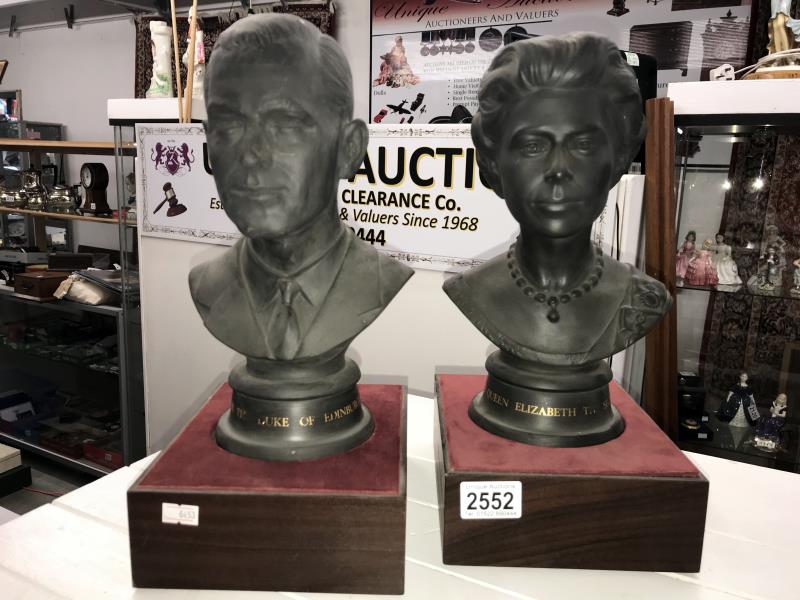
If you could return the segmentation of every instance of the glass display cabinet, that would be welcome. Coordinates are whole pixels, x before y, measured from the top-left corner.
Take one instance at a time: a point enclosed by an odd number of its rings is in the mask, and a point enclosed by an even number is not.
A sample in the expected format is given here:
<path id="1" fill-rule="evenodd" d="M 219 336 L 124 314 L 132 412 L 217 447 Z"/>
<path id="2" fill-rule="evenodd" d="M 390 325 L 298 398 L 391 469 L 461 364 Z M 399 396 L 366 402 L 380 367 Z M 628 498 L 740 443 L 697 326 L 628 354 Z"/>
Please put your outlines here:
<path id="1" fill-rule="evenodd" d="M 16 189 L 23 185 L 21 172 L 35 165 L 41 172 L 41 182 L 49 188 L 64 181 L 66 165 L 65 154 L 60 152 L 39 152 L 33 155 L 24 149 L 10 148 L 0 145 L 0 179 L 5 189 Z M 20 119 L 21 109 L 20 92 L 0 92 L 0 139 L 38 140 L 59 142 L 64 139 L 63 127 L 61 124 L 26 121 Z M 31 215 L 0 213 L 0 248 L 26 248 L 34 245 L 35 231 L 35 222 Z M 40 236 L 45 240 L 49 251 L 63 251 L 71 247 L 73 234 L 71 223 L 54 215 L 48 215 Z M 12 100 L 12 94 L 16 99 Z"/>
<path id="2" fill-rule="evenodd" d="M 787 100 L 800 97 L 800 80 L 671 84 L 668 93 L 675 106 L 675 225 L 673 282 L 675 287 L 675 397 L 678 443 L 683 449 L 784 470 L 798 471 L 800 452 L 800 106 Z"/>
<path id="3" fill-rule="evenodd" d="M 44 166 L 46 155 L 68 155 L 114 157 L 116 201 L 114 214 L 106 217 L 89 214 L 54 214 L 22 208 L 0 206 L 0 217 L 13 224 L 25 219 L 32 222 L 32 226 L 8 232 L 0 248 L 0 443 L 23 448 L 67 465 L 98 476 L 142 458 L 146 454 L 141 332 L 137 263 L 136 224 L 129 210 L 132 197 L 123 181 L 132 172 L 136 147 L 117 138 L 114 142 L 0 138 L 0 152 L 25 153 L 32 164 Z M 110 282 L 116 293 L 110 303 L 96 306 L 54 299 L 49 292 L 34 297 L 20 292 L 3 271 L 15 274 L 47 266 L 49 253 L 58 248 L 53 230 L 57 223 L 79 222 L 117 230 L 119 242 L 118 248 L 95 248 L 67 238 L 63 242 L 67 250 L 105 256 L 105 262 L 120 265 L 119 278 Z"/>
<path id="4" fill-rule="evenodd" d="M 102 475 L 126 463 L 123 426 L 130 426 L 123 413 L 130 402 L 127 382 L 123 310 L 119 307 L 84 305 L 67 301 L 39 303 L 14 294 L 3 285 L 0 289 L 0 442 L 30 450 L 92 474 Z"/>

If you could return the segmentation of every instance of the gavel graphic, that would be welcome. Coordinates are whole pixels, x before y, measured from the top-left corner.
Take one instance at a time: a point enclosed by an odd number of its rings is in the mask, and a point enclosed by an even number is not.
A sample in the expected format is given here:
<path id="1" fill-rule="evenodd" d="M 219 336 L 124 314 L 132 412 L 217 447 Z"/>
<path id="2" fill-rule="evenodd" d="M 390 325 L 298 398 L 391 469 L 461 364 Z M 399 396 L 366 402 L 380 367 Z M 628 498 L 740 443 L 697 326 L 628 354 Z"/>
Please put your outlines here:
<path id="1" fill-rule="evenodd" d="M 165 203 L 169 202 L 169 207 L 167 211 L 167 217 L 173 217 L 179 215 L 187 211 L 187 207 L 183 204 L 179 203 L 171 183 L 168 182 L 163 185 L 163 190 L 165 193 L 165 199 L 160 202 L 153 212 L 153 215 L 157 213 Z"/>

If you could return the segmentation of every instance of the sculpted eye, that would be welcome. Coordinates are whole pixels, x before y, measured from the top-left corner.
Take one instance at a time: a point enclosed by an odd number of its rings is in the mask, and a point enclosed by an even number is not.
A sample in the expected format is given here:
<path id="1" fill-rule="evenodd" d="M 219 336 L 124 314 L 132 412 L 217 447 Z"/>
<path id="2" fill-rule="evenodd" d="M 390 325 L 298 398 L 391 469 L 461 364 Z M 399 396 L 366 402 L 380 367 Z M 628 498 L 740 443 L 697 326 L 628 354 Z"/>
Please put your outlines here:
<path id="1" fill-rule="evenodd" d="M 310 125 L 309 120 L 305 115 L 289 111 L 273 111 L 269 116 L 269 121 L 277 130 L 289 131 L 302 129 Z"/>
<path id="2" fill-rule="evenodd" d="M 593 137 L 589 136 L 587 137 L 579 137 L 571 141 L 570 147 L 572 150 L 582 154 L 590 154 L 596 151 L 598 145 L 596 141 Z"/>
<path id="3" fill-rule="evenodd" d="M 243 130 L 243 124 L 236 119 L 230 118 L 231 119 L 209 120 L 208 127 L 208 132 L 212 134 L 218 136 L 235 137 L 241 134 Z"/>
<path id="4" fill-rule="evenodd" d="M 545 138 L 526 139 L 520 146 L 520 150 L 523 155 L 528 156 L 535 156 L 549 151 L 551 146 L 550 141 Z"/>

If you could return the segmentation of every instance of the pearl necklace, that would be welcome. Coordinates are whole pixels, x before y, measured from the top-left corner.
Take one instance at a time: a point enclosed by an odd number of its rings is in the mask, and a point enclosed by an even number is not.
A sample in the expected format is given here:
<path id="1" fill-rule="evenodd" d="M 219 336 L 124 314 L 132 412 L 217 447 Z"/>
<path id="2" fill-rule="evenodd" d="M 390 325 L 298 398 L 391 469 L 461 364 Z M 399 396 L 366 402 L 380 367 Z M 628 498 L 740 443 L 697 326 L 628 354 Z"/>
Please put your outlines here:
<path id="1" fill-rule="evenodd" d="M 526 278 L 517 264 L 515 252 L 516 242 L 509 249 L 507 255 L 507 264 L 511 277 L 524 295 L 539 303 L 546 303 L 550 308 L 546 316 L 551 323 L 556 323 L 561 319 L 558 310 L 558 305 L 568 303 L 574 298 L 576 299 L 590 292 L 598 283 L 603 274 L 604 266 L 604 260 L 602 250 L 599 246 L 595 245 L 596 258 L 594 267 L 581 284 L 570 291 L 559 294 L 548 294 L 543 291 L 537 291 L 536 287 Z"/>

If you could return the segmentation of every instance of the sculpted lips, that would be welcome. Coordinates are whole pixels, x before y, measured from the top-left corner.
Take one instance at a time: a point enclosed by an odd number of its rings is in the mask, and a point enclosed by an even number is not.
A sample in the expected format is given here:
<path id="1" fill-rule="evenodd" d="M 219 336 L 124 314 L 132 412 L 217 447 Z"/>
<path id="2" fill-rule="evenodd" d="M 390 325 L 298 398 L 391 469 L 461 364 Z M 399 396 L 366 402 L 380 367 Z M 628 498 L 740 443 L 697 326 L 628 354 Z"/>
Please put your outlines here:
<path id="1" fill-rule="evenodd" d="M 556 184 L 552 186 L 551 194 L 540 194 L 530 205 L 542 208 L 549 211 L 557 212 L 571 207 L 581 202 L 578 200 L 567 199 L 564 188 L 561 184 Z"/>
<path id="2" fill-rule="evenodd" d="M 267 200 L 277 198 L 285 192 L 286 188 L 282 187 L 268 186 L 246 187 L 239 186 L 228 191 L 231 196 L 238 197 L 244 199 L 262 199 Z"/>

